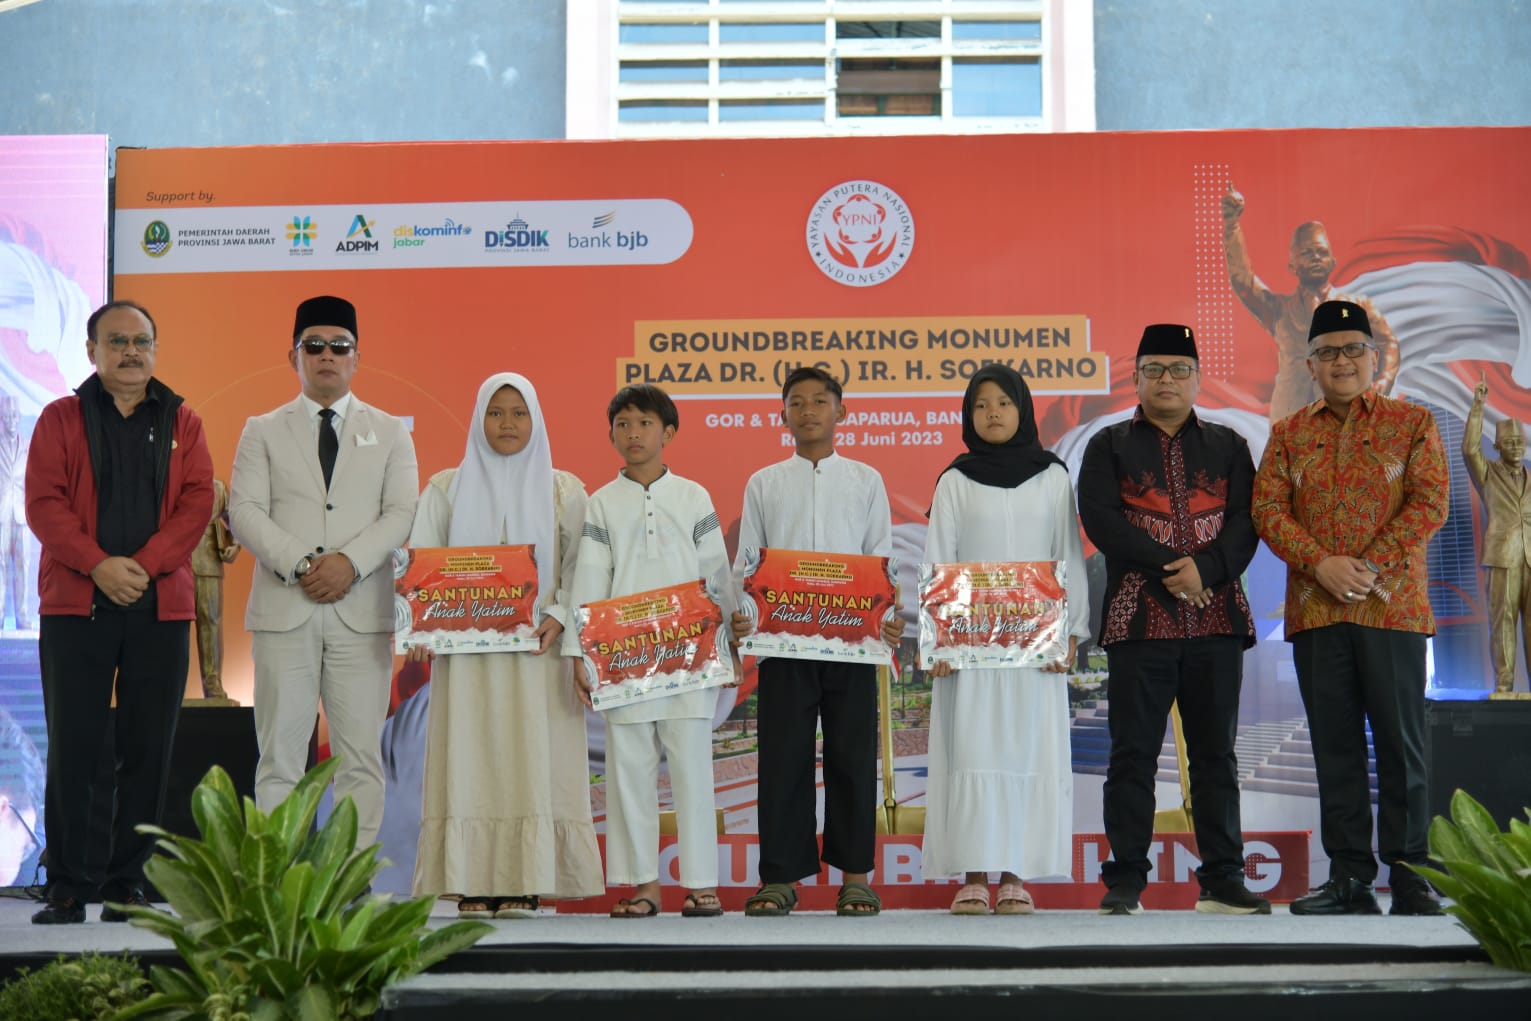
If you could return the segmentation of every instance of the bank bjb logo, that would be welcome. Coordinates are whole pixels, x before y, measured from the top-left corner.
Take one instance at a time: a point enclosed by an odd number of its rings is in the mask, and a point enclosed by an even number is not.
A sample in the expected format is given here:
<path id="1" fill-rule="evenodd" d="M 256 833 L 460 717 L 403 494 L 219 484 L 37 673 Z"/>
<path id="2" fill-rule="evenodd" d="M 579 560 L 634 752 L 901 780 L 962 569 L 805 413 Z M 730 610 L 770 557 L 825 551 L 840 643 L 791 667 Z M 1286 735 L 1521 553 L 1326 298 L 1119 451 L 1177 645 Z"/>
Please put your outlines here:
<path id="1" fill-rule="evenodd" d="M 142 250 L 152 258 L 159 258 L 168 252 L 172 246 L 172 241 L 168 225 L 160 220 L 154 220 L 148 224 L 145 229 L 141 243 Z"/>
<path id="2" fill-rule="evenodd" d="M 359 213 L 354 216 L 346 238 L 336 244 L 335 252 L 340 253 L 373 252 L 380 251 L 380 242 L 373 238 L 372 229 L 376 222 L 365 218 L 364 214 Z"/>
<path id="3" fill-rule="evenodd" d="M 316 224 L 311 217 L 295 215 L 285 229 L 285 235 L 290 243 L 289 256 L 311 256 L 313 252 L 312 244 L 318 233 Z"/>
<path id="4" fill-rule="evenodd" d="M 569 249 L 596 249 L 607 248 L 628 249 L 634 251 L 649 246 L 649 237 L 641 230 L 635 229 L 627 230 L 617 229 L 608 231 L 604 229 L 613 225 L 617 220 L 617 213 L 613 211 L 600 214 L 592 218 L 592 233 L 568 232 L 567 242 Z"/>
<path id="5" fill-rule="evenodd" d="M 814 203 L 807 220 L 806 239 L 810 254 L 818 268 L 833 280 L 848 286 L 864 287 L 882 283 L 898 273 L 906 263 L 914 245 L 915 227 L 909 207 L 896 192 L 876 182 L 857 180 L 842 183 L 828 190 Z"/>
<path id="6" fill-rule="evenodd" d="M 483 232 L 485 250 L 517 251 L 540 250 L 549 250 L 548 229 L 535 229 L 519 217 L 515 217 L 507 223 L 504 230 L 488 230 Z"/>

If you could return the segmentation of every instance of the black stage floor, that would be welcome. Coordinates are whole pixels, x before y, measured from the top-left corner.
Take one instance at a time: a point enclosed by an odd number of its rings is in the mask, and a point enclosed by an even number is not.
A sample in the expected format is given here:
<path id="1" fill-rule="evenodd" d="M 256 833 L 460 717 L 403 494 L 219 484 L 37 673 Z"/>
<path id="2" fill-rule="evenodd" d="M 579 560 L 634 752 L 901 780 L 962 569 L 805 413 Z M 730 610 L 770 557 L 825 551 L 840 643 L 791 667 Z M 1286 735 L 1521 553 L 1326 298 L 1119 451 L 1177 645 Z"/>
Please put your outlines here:
<path id="1" fill-rule="evenodd" d="M 842 919 L 825 912 L 799 912 L 786 919 L 747 919 L 735 913 L 718 919 L 614 920 L 546 911 L 536 919 L 495 922 L 495 932 L 479 945 L 388 991 L 379 1017 L 393 1021 L 569 1018 L 604 1011 L 660 1012 L 668 1019 L 808 1021 L 814 1019 L 1129 1017 L 1135 1021 L 1215 1015 L 1237 1021 L 1358 1021 L 1378 1015 L 1396 1021 L 1477 1014 L 1495 1021 L 1531 1020 L 1531 975 L 1495 968 L 1454 918 L 1303 918 L 1280 906 L 1268 917 L 1224 917 L 1169 910 L 1130 917 L 1102 917 L 1090 911 L 1044 911 L 1028 917 L 957 918 L 937 911 L 888 911 L 878 918 Z M 143 964 L 177 964 L 167 945 L 148 933 L 91 919 L 85 925 L 41 928 L 28 923 L 33 904 L 0 898 L 0 977 L 84 950 L 133 952 Z M 432 921 L 454 917 L 443 902 Z"/>

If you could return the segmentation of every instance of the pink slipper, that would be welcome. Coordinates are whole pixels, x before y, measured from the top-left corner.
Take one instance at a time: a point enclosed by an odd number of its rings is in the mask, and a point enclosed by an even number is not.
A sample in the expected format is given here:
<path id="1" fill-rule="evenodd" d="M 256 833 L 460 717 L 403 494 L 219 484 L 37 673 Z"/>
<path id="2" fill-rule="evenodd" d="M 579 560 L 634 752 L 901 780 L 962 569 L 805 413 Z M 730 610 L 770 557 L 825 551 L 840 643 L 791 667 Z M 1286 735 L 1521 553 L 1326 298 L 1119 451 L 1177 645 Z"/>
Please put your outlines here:
<path id="1" fill-rule="evenodd" d="M 1019 883 L 1003 883 L 998 887 L 995 909 L 995 914 L 1006 915 L 1034 914 L 1035 909 L 1032 895 Z"/>
<path id="2" fill-rule="evenodd" d="M 987 885 L 974 883 L 961 886 L 949 910 L 954 915 L 988 915 L 990 911 L 990 895 Z"/>

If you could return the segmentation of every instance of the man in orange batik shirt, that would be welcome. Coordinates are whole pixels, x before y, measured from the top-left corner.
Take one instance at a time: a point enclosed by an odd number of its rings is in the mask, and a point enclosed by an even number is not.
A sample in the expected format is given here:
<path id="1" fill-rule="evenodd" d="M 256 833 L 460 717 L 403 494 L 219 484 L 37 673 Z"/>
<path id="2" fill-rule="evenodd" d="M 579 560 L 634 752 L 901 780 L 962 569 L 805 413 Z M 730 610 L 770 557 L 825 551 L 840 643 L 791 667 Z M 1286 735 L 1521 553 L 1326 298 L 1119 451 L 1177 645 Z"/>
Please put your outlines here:
<path id="1" fill-rule="evenodd" d="M 1366 311 L 1353 302 L 1330 300 L 1316 307 L 1309 332 L 1308 367 L 1323 397 L 1274 424 L 1255 482 L 1252 515 L 1257 532 L 1288 567 L 1284 622 L 1309 723 L 1319 790 L 1322 844 L 1330 860 L 1330 878 L 1321 887 L 1291 904 L 1293 914 L 1376 914 L 1380 911 L 1371 887 L 1379 868 L 1371 844 L 1372 823 L 1364 723 L 1371 723 L 1378 779 L 1378 852 L 1390 867 L 1391 914 L 1438 914 L 1442 909 L 1427 883 L 1405 866 L 1427 862 L 1428 800 L 1423 738 L 1426 641 L 1436 628 L 1427 592 L 1426 544 L 1447 517 L 1449 486 L 1444 450 L 1433 417 L 1424 407 L 1383 396 L 1371 388 L 1378 357 Z"/>

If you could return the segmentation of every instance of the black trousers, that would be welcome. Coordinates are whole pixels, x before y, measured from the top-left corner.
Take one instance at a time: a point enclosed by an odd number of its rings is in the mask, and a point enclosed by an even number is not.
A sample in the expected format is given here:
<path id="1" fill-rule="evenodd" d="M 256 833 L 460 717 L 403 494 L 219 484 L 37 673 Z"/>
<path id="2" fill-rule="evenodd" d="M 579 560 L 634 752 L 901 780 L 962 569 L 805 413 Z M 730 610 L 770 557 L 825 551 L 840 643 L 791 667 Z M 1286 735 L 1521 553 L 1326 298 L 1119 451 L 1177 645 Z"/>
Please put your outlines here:
<path id="1" fill-rule="evenodd" d="M 848 873 L 871 872 L 875 858 L 877 729 L 876 712 L 876 668 L 868 665 L 771 658 L 760 663 L 757 710 L 759 741 L 759 874 L 762 882 L 792 882 L 819 872 L 820 853 L 816 833 L 816 734 L 822 717 L 824 797 L 823 861 Z"/>
<path id="2" fill-rule="evenodd" d="M 1102 880 L 1108 887 L 1122 885 L 1141 892 L 1147 884 L 1155 804 L 1155 779 L 1171 703 L 1178 698 L 1185 740 L 1197 850 L 1201 863 L 1196 874 L 1202 880 L 1243 879 L 1244 863 L 1235 741 L 1242 676 L 1243 642 L 1234 636 L 1118 642 L 1108 648 L 1108 688 L 1111 752 L 1103 795 L 1103 822 L 1113 857 L 1102 866 Z"/>
<path id="3" fill-rule="evenodd" d="M 157 621 L 155 612 L 96 609 L 92 617 L 45 615 L 40 620 L 39 651 L 48 739 L 45 808 L 47 874 L 50 898 L 120 899 L 143 882 L 142 866 L 153 851 L 154 838 L 134 832 L 137 824 L 161 822 L 173 742 L 189 664 L 189 621 Z M 89 846 L 93 780 L 105 737 L 115 682 L 117 702 L 114 733 L 115 781 L 110 848 L 107 854 L 93 853 Z"/>
<path id="4" fill-rule="evenodd" d="M 1365 724 L 1370 721 L 1378 785 L 1377 840 L 1381 859 L 1387 863 L 1425 863 L 1428 858 L 1428 781 L 1423 742 L 1426 635 L 1341 623 L 1299 632 L 1292 637 L 1295 668 L 1308 719 L 1319 790 L 1322 844 L 1331 864 L 1331 877 L 1373 882 L 1379 869 L 1372 851 L 1372 819 Z"/>

